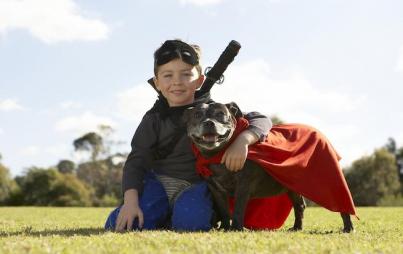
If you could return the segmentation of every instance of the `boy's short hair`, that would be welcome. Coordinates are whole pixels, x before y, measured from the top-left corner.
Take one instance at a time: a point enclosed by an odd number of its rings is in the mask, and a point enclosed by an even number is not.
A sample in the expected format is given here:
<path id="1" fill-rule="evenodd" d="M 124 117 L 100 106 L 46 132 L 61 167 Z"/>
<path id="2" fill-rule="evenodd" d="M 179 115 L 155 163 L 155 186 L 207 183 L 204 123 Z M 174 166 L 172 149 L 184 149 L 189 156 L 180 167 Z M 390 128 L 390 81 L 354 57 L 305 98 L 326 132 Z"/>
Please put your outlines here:
<path id="1" fill-rule="evenodd" d="M 159 66 L 167 63 L 170 61 L 178 58 L 187 63 L 193 66 L 195 66 L 200 75 L 202 74 L 202 68 L 200 63 L 201 51 L 199 46 L 197 45 L 188 44 L 178 39 L 173 40 L 168 40 L 163 43 L 154 53 L 154 75 L 157 76 L 158 68 Z"/>

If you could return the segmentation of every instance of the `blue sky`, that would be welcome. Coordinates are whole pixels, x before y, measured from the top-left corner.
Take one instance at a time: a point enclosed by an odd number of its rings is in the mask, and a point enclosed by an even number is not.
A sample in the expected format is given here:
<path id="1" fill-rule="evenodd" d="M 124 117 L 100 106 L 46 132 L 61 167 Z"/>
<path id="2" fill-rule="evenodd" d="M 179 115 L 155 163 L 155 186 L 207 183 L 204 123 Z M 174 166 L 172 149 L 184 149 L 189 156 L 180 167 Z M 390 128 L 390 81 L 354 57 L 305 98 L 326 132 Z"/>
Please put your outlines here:
<path id="1" fill-rule="evenodd" d="M 115 130 L 114 138 L 127 142 L 118 149 L 129 152 L 131 138 L 143 114 L 154 102 L 156 94 L 145 82 L 152 74 L 153 51 L 166 39 L 179 38 L 202 46 L 204 66 L 212 65 L 230 40 L 235 39 L 243 45 L 240 54 L 228 69 L 224 85 L 213 88 L 213 98 L 223 102 L 235 101 L 245 111 L 256 110 L 268 115 L 276 114 L 287 122 L 298 122 L 314 126 L 326 134 L 343 158 L 343 166 L 385 144 L 388 137 L 395 137 L 399 146 L 403 146 L 403 26 L 403 1 L 347 0 L 300 1 L 296 0 L 164 0 L 111 1 L 101 0 L 0 0 L 0 152 L 3 156 L 2 162 L 16 176 L 32 165 L 45 167 L 55 165 L 60 158 L 79 161 L 83 158 L 73 152 L 72 141 L 87 132 L 95 130 L 99 124 L 110 124 Z"/>

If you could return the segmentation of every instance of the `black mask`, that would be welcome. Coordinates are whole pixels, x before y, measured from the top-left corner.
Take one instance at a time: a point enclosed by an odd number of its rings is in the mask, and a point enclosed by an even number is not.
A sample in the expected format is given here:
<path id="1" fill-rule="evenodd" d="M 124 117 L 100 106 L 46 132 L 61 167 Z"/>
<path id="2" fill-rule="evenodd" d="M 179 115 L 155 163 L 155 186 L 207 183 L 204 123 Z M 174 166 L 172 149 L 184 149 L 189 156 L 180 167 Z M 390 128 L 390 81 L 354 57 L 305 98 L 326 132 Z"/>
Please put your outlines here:
<path id="1" fill-rule="evenodd" d="M 186 43 L 179 40 L 168 40 L 154 53 L 154 66 L 159 66 L 165 64 L 174 59 L 179 58 L 183 60 L 184 62 L 189 64 L 193 66 L 197 65 L 199 62 L 198 56 L 196 52 L 193 47 Z"/>

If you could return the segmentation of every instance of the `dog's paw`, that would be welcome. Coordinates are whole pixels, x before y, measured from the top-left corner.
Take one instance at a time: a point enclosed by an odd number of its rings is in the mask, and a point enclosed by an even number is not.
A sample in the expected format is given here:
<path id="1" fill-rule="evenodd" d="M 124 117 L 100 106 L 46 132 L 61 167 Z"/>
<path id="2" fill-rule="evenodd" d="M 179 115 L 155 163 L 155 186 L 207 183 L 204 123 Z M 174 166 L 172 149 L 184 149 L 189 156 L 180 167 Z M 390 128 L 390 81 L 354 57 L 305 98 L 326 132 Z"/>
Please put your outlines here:
<path id="1" fill-rule="evenodd" d="M 243 226 L 236 226 L 232 225 L 230 229 L 232 231 L 243 231 L 244 230 Z"/>
<path id="2" fill-rule="evenodd" d="M 296 226 L 289 228 L 288 231 L 291 232 L 297 232 L 302 230 L 302 227 L 294 227 Z"/>
<path id="3" fill-rule="evenodd" d="M 355 229 L 351 226 L 352 227 L 347 227 L 343 228 L 342 232 L 345 233 L 354 233 L 355 231 Z"/>
<path id="4" fill-rule="evenodd" d="M 230 230 L 231 226 L 229 222 L 230 221 L 226 222 L 221 221 L 220 224 L 221 225 L 217 228 L 220 230 L 222 230 L 226 231 Z"/>

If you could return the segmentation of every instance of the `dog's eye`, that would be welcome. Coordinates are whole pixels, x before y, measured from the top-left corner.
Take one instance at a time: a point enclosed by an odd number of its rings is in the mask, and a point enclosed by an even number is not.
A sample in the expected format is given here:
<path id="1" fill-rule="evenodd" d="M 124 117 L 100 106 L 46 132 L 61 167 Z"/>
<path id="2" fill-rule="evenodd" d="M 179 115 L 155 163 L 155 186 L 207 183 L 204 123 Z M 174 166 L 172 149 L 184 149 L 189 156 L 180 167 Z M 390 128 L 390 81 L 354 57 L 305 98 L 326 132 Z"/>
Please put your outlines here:
<path id="1" fill-rule="evenodd" d="M 220 112 L 222 111 L 215 113 L 215 115 L 217 118 L 221 118 L 220 119 L 225 117 L 225 116 L 224 112 Z"/>
<path id="2" fill-rule="evenodd" d="M 194 117 L 195 119 L 199 119 L 203 117 L 203 116 L 202 112 L 198 111 L 194 113 Z"/>

